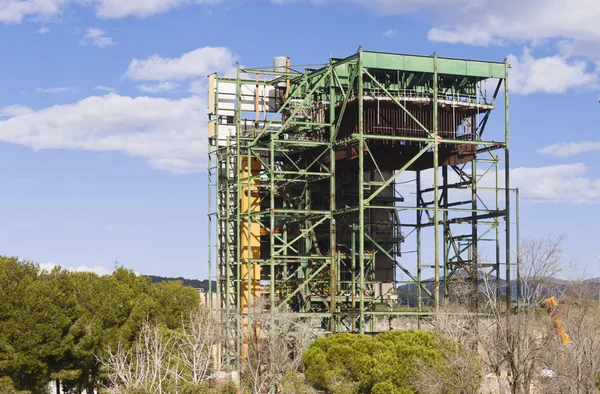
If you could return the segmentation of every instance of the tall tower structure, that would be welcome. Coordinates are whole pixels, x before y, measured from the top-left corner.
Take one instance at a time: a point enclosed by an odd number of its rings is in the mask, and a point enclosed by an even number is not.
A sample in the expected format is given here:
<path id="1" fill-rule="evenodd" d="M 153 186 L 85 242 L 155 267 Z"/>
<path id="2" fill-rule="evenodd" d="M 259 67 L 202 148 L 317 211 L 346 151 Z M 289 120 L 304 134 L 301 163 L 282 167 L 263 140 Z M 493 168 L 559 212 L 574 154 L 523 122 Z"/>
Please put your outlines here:
<path id="1" fill-rule="evenodd" d="M 236 77 L 209 75 L 209 154 L 211 270 L 216 271 L 219 305 L 222 319 L 241 330 L 250 307 L 261 297 L 271 309 L 286 304 L 299 315 L 318 320 L 327 331 L 378 332 L 382 323 L 404 315 L 423 317 L 435 313 L 441 299 L 453 296 L 454 282 L 471 283 L 470 290 L 456 296 L 468 297 L 477 293 L 477 279 L 481 271 L 510 280 L 510 239 L 507 63 L 489 62 L 365 51 L 361 49 L 345 59 L 333 59 L 319 68 L 292 67 L 288 58 L 275 58 L 273 68 L 238 68 Z M 397 288 L 413 295 L 406 308 L 400 306 Z M 492 123 L 492 112 L 498 113 Z"/>

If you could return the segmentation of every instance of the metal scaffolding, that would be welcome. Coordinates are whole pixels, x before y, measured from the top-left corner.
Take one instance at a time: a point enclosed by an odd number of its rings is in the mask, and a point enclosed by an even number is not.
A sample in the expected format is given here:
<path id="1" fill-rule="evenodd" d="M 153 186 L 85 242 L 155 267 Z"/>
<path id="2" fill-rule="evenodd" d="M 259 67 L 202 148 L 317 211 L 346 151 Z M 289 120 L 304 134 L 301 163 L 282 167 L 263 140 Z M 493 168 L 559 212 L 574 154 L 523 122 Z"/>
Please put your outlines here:
<path id="1" fill-rule="evenodd" d="M 471 292 L 476 295 L 478 277 L 482 271 L 510 281 L 510 238 L 507 63 L 488 62 L 363 51 L 357 53 L 344 59 L 334 59 L 315 69 L 290 65 L 289 59 L 277 58 L 273 68 L 238 68 L 236 77 L 209 76 L 209 223 L 210 275 L 216 274 L 218 308 L 222 321 L 242 335 L 249 309 L 259 297 L 266 300 L 266 309 L 288 304 L 294 312 L 318 322 L 325 331 L 380 332 L 380 323 L 405 315 L 421 318 L 435 313 L 443 297 L 452 297 L 453 284 L 458 280 L 472 283 Z M 504 121 L 503 126 L 485 130 L 498 96 L 503 98 Z M 416 302 L 403 308 L 398 302 L 398 287 L 414 293 Z M 512 299 L 508 285 L 506 299 Z"/>

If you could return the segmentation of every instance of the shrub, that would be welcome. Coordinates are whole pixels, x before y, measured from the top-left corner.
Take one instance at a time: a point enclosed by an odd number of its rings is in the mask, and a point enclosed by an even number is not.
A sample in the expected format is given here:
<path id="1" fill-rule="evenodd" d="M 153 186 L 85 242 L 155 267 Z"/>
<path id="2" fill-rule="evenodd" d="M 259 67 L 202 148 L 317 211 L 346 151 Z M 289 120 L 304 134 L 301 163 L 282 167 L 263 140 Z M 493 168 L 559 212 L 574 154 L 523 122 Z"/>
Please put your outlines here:
<path id="1" fill-rule="evenodd" d="M 435 392 L 439 393 L 476 392 L 482 375 L 482 367 L 476 355 L 466 350 L 459 344 L 438 334 L 426 331 L 404 331 L 398 330 L 384 333 L 374 338 L 360 335 L 348 334 L 333 335 L 316 340 L 303 356 L 308 381 L 317 389 L 336 394 L 353 394 L 358 393 L 373 394 L 390 393 L 395 394 Z"/>

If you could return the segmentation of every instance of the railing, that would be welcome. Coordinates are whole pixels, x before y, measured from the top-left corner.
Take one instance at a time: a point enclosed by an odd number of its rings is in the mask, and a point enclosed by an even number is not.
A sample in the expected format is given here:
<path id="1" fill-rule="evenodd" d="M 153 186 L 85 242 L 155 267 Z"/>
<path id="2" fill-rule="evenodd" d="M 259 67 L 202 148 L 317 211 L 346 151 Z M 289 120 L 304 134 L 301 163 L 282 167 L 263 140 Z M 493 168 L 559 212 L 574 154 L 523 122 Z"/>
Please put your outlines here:
<path id="1" fill-rule="evenodd" d="M 457 93 L 453 94 L 440 93 L 438 96 L 438 100 L 442 101 L 478 105 L 494 105 L 494 99 L 483 94 L 471 95 L 461 94 Z M 388 90 L 389 93 L 395 98 L 400 101 L 432 101 L 433 94 L 429 91 L 423 91 L 412 89 L 401 89 L 399 90 Z M 366 88 L 364 91 L 364 96 L 367 97 L 381 98 L 389 96 L 384 90 L 379 88 Z"/>

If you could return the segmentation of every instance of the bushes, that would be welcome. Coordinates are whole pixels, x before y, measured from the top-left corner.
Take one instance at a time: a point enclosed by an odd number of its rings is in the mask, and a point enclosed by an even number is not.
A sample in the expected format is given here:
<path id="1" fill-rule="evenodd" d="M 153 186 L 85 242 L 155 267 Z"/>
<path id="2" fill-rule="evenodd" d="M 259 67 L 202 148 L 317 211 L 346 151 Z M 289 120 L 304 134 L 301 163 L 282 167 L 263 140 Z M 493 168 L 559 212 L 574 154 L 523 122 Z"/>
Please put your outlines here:
<path id="1" fill-rule="evenodd" d="M 305 353 L 303 357 L 308 381 L 317 389 L 335 394 L 430 393 L 477 392 L 482 373 L 482 368 L 475 354 L 467 351 L 460 345 L 438 334 L 425 331 L 389 331 L 374 338 L 349 334 L 340 334 L 318 339 Z"/>

